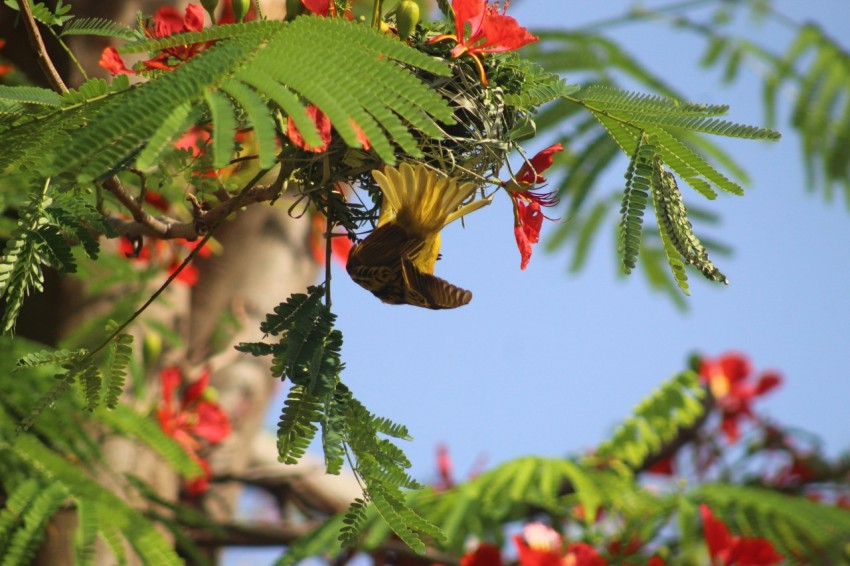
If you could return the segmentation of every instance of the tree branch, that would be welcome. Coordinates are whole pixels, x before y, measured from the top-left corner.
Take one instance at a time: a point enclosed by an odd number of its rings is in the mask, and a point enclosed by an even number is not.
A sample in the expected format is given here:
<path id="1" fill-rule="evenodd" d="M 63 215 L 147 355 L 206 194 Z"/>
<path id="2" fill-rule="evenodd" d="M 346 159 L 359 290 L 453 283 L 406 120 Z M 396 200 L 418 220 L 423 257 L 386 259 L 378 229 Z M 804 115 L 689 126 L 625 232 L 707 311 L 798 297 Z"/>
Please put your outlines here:
<path id="1" fill-rule="evenodd" d="M 68 92 L 68 89 L 52 62 L 48 54 L 41 35 L 29 4 L 29 0 L 16 0 L 23 18 L 24 23 L 30 43 L 36 53 L 38 62 L 41 68 L 52 87 L 56 91 L 62 93 Z"/>
<path id="2" fill-rule="evenodd" d="M 237 209 L 258 202 L 274 201 L 280 194 L 283 188 L 277 183 L 252 187 L 237 198 L 218 194 L 220 199 L 225 198 L 220 203 L 206 211 L 193 195 L 186 197 L 193 205 L 193 221 L 183 222 L 167 217 L 155 217 L 144 210 L 139 202 L 126 191 L 118 179 L 113 177 L 103 183 L 103 187 L 117 198 L 122 205 L 131 213 L 133 221 L 113 217 L 109 220 L 122 236 L 132 237 L 151 236 L 160 239 L 180 239 L 195 240 L 205 234 Z"/>
<path id="3" fill-rule="evenodd" d="M 295 525 L 260 523 L 251 524 L 239 523 L 218 524 L 215 530 L 209 529 L 187 529 L 187 534 L 198 545 L 204 547 L 241 546 L 281 546 L 290 544 L 299 538 L 310 533 L 318 527 L 321 523 L 306 523 Z"/>

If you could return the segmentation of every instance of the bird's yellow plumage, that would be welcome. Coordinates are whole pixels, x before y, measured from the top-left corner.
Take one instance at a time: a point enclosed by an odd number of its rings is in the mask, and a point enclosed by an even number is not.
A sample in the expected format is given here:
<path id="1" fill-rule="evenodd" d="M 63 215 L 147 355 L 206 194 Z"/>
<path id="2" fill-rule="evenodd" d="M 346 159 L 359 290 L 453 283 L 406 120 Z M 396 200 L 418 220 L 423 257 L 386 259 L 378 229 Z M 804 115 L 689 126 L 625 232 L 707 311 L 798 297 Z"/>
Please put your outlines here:
<path id="1" fill-rule="evenodd" d="M 347 269 L 353 280 L 386 302 L 393 304 L 409 304 L 435 309 L 455 308 L 469 302 L 472 294 L 433 275 L 440 248 L 440 232 L 447 224 L 489 203 L 490 199 L 471 200 L 478 187 L 473 183 L 460 183 L 455 179 L 444 176 L 420 164 L 414 166 L 404 162 L 398 168 L 386 167 L 383 173 L 377 170 L 372 173 L 384 196 L 377 228 L 350 252 Z"/>

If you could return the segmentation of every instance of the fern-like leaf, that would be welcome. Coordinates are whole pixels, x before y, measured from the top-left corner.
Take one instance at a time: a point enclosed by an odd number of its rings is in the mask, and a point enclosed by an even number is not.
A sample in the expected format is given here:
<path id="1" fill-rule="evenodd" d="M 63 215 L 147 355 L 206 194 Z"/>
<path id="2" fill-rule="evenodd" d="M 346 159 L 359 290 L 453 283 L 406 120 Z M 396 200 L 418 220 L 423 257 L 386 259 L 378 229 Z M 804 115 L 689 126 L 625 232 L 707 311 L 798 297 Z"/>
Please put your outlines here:
<path id="1" fill-rule="evenodd" d="M 41 489 L 31 502 L 22 515 L 21 527 L 14 532 L 3 555 L 2 566 L 25 566 L 30 564 L 45 534 L 47 523 L 65 501 L 69 494 L 67 489 L 59 482 L 54 482 Z"/>
<path id="2" fill-rule="evenodd" d="M 625 91 L 606 85 L 592 85 L 582 88 L 580 98 L 585 102 L 602 104 L 607 112 L 625 112 L 650 115 L 660 118 L 664 116 L 681 117 L 696 116 L 700 117 L 725 115 L 729 109 L 729 105 L 716 105 L 681 102 L 675 99 L 662 96 Z"/>
<path id="3" fill-rule="evenodd" d="M 8 494 L 3 507 L 0 511 L 0 556 L 5 556 L 8 550 L 8 546 L 14 532 L 21 527 L 25 511 L 31 506 L 32 502 L 42 488 L 36 480 L 28 479 L 16 487 Z M 7 490 L 9 486 L 4 486 Z"/>
<path id="4" fill-rule="evenodd" d="M 73 18 L 69 13 L 71 9 L 70 5 L 63 5 L 61 1 L 58 2 L 53 10 L 41 2 L 30 2 L 30 9 L 34 18 L 38 21 L 49 27 L 58 26 Z M 6 0 L 5 5 L 19 12 L 19 5 L 13 0 Z"/>
<path id="5" fill-rule="evenodd" d="M 343 547 L 354 547 L 357 543 L 366 521 L 366 514 L 367 502 L 360 498 L 356 498 L 349 506 L 342 519 L 343 526 L 339 531 L 339 535 L 338 539 Z"/>
<path id="6" fill-rule="evenodd" d="M 108 37 L 131 40 L 136 38 L 137 34 L 133 29 L 108 19 L 93 17 L 77 17 L 65 24 L 59 33 L 60 37 L 72 35 L 91 35 Z"/>
<path id="7" fill-rule="evenodd" d="M 626 185 L 620 210 L 621 218 L 619 229 L 618 249 L 621 255 L 622 264 L 626 273 L 630 273 L 635 266 L 640 249 L 640 245 L 643 217 L 648 200 L 651 187 L 652 167 L 656 150 L 651 144 L 645 143 L 645 139 L 641 135 L 636 146 L 626 173 Z"/>
<path id="8" fill-rule="evenodd" d="M 25 355 L 17 361 L 16 367 L 16 371 L 49 365 L 60 365 L 77 361 L 84 357 L 88 352 L 84 349 L 68 350 L 43 350 Z"/>
<path id="9" fill-rule="evenodd" d="M 366 135 L 377 154 L 388 163 L 396 162 L 396 144 L 409 155 L 419 155 L 419 146 L 409 130 L 416 129 L 433 138 L 441 135 L 437 122 L 454 123 L 452 111 L 445 100 L 398 63 L 440 75 L 450 75 L 448 67 L 398 41 L 362 25 L 331 18 L 299 18 L 292 22 L 253 22 L 219 32 L 209 31 L 183 34 L 131 46 L 121 51 L 210 40 L 216 33 L 233 34 L 170 73 L 163 74 L 138 87 L 105 94 L 105 102 L 86 113 L 85 129 L 68 123 L 66 132 L 74 134 L 60 146 L 47 170 L 56 172 L 79 171 L 82 179 L 98 178 L 131 158 L 156 135 L 158 143 L 174 131 L 162 125 L 168 120 L 177 123 L 173 109 L 215 99 L 221 90 L 229 89 L 252 121 L 263 133 L 260 160 L 267 165 L 275 159 L 268 134 L 272 119 L 271 109 L 257 103 L 257 98 L 234 84 L 234 73 L 240 82 L 251 86 L 259 97 L 275 101 L 282 89 L 272 87 L 273 92 L 264 92 L 261 87 L 270 80 L 287 88 L 308 103 L 315 104 L 330 119 L 340 136 L 351 146 L 359 146 L 357 126 Z M 15 135 L 40 133 L 45 124 L 37 120 L 15 128 Z M 218 165 L 231 158 L 225 148 L 214 156 Z M 349 77 L 344 96 L 338 96 L 340 76 Z M 145 155 L 148 162 L 156 152 L 155 148 Z M 230 128 L 225 122 L 222 135 Z M 266 79 L 250 80 L 261 75 Z"/>
<path id="10" fill-rule="evenodd" d="M 96 417 L 111 428 L 140 441 L 160 455 L 170 467 L 185 477 L 192 478 L 202 475 L 203 471 L 198 463 L 188 455 L 185 449 L 171 437 L 164 433 L 155 420 L 146 415 L 141 414 L 134 411 L 126 405 L 118 404 L 114 410 L 97 412 Z"/>
<path id="11" fill-rule="evenodd" d="M 348 399 L 347 395 L 337 393 L 336 388 L 328 397 L 324 410 L 324 417 L 322 423 L 322 445 L 327 473 L 336 475 L 340 473 L 345 462 L 345 451 L 344 447 L 345 431 L 345 422 L 343 417 Z"/>
<path id="12" fill-rule="evenodd" d="M 96 503 L 98 516 L 108 517 L 108 529 L 113 528 L 125 538 L 144 563 L 179 566 L 182 562 L 169 542 L 144 515 L 131 507 L 122 499 L 96 480 L 89 477 L 84 470 L 66 460 L 51 450 L 30 434 L 23 434 L 16 437 L 12 449 L 17 457 L 47 481 L 60 483 L 74 497 L 80 497 Z"/>
<path id="13" fill-rule="evenodd" d="M 79 363 L 75 361 L 64 365 L 66 371 L 53 376 L 55 381 L 54 385 L 41 397 L 20 424 L 18 432 L 28 430 L 34 423 L 37 418 L 49 407 L 53 406 L 57 400 L 68 392 L 78 376 L 80 369 Z"/>
<path id="14" fill-rule="evenodd" d="M 664 383 L 636 407 L 632 416 L 619 426 L 611 437 L 599 445 L 593 459 L 606 462 L 619 469 L 638 469 L 648 457 L 658 451 L 667 442 L 673 439 L 679 430 L 692 425 L 705 411 L 701 401 L 705 395 L 697 374 L 691 370 L 680 373 Z M 626 468 L 622 468 L 620 464 L 625 464 Z"/>
<path id="15" fill-rule="evenodd" d="M 151 136 L 147 143 L 136 159 L 136 166 L 141 169 L 147 169 L 153 166 L 162 152 L 171 145 L 172 141 L 189 127 L 194 120 L 190 120 L 193 112 L 191 104 L 177 104 L 171 110 Z M 228 135 L 232 143 L 233 133 L 229 131 Z"/>
<path id="16" fill-rule="evenodd" d="M 76 500 L 77 515 L 79 526 L 75 535 L 74 546 L 77 563 L 81 566 L 86 566 L 94 563 L 96 555 L 96 548 L 99 526 L 103 519 L 98 514 L 96 505 L 84 499 Z"/>
<path id="17" fill-rule="evenodd" d="M 70 246 L 61 231 L 57 226 L 50 224 L 42 224 L 33 232 L 31 236 L 35 241 L 38 255 L 43 263 L 55 267 L 60 271 L 64 273 L 75 273 L 77 269 L 77 265 Z"/>
<path id="18" fill-rule="evenodd" d="M 254 89 L 239 81 L 231 80 L 222 85 L 222 90 L 240 105 L 247 115 L 248 122 L 252 125 L 257 143 L 259 156 L 259 166 L 264 169 L 271 168 L 275 162 L 276 137 L 274 120 L 266 104 Z"/>
<path id="19" fill-rule="evenodd" d="M 26 206 L 20 210 L 18 226 L 7 241 L 0 264 L 0 295 L 6 298 L 6 306 L 0 325 L 0 331 L 7 332 L 13 329 L 23 301 L 32 288 L 41 291 L 43 283 L 42 266 L 47 265 L 47 259 L 40 249 L 42 241 L 37 232 L 44 223 L 44 210 L 52 201 L 47 195 L 49 180 L 42 190 L 32 194 Z"/>
<path id="20" fill-rule="evenodd" d="M 226 96 L 218 91 L 205 93 L 205 101 L 209 108 L 214 126 L 212 139 L 213 161 L 213 166 L 219 168 L 226 166 L 230 161 L 235 148 L 235 140 L 234 136 L 237 128 L 237 123 L 232 106 Z"/>
<path id="21" fill-rule="evenodd" d="M 30 86 L 14 86 L 0 85 L 0 100 L 14 102 L 22 104 L 46 106 L 51 107 L 57 107 L 62 105 L 63 101 L 62 97 L 54 91 L 50 89 Z"/>
<path id="22" fill-rule="evenodd" d="M 93 411 L 101 404 L 101 393 L 103 378 L 99 369 L 92 364 L 84 365 L 78 373 L 76 378 L 79 382 L 83 389 L 86 410 Z"/>
<path id="23" fill-rule="evenodd" d="M 125 333 L 120 333 L 109 343 L 105 375 L 105 403 L 108 408 L 113 409 L 118 405 L 119 398 L 123 391 L 127 370 L 131 361 L 133 336 Z M 113 332 L 118 326 L 111 320 L 107 327 L 107 332 Z"/>
<path id="24" fill-rule="evenodd" d="M 278 422 L 277 443 L 278 447 L 279 459 L 287 464 L 294 464 L 303 456 L 318 429 L 315 423 L 320 422 L 322 406 L 318 400 L 307 393 L 305 387 L 295 384 L 291 389 L 285 402 L 282 414 Z"/>

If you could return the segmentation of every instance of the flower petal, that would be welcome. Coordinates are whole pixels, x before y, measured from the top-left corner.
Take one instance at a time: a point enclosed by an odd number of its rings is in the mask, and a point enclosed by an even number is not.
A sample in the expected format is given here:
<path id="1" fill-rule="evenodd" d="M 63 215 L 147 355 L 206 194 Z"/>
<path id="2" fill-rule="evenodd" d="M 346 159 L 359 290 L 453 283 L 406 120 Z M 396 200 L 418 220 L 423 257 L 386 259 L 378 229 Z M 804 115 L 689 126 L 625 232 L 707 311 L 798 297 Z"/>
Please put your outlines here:
<path id="1" fill-rule="evenodd" d="M 320 111 L 314 104 L 307 107 L 307 113 L 316 125 L 322 141 L 321 145 L 313 146 L 308 146 L 290 116 L 287 120 L 287 135 L 294 145 L 306 151 L 317 153 L 325 151 L 329 145 L 331 140 L 331 125 L 330 121 L 325 114 Z"/>
<path id="2" fill-rule="evenodd" d="M 155 37 L 160 38 L 179 33 L 185 30 L 185 24 L 183 16 L 174 8 L 170 6 L 163 6 L 154 14 Z"/>
<path id="3" fill-rule="evenodd" d="M 218 405 L 208 401 L 201 401 L 197 407 L 197 423 L 191 428 L 191 432 L 196 436 L 205 440 L 213 444 L 217 444 L 230 435 L 232 429 L 228 414 Z"/>
<path id="4" fill-rule="evenodd" d="M 700 512 L 702 517 L 704 534 L 710 557 L 716 558 L 727 553 L 731 547 L 734 541 L 725 524 L 720 520 L 715 518 L 709 507 L 704 504 L 700 504 Z"/>
<path id="5" fill-rule="evenodd" d="M 482 22 L 480 33 L 485 39 L 484 43 L 470 47 L 470 52 L 488 53 L 502 52 L 515 50 L 539 39 L 522 26 L 512 17 L 488 11 Z"/>
<path id="6" fill-rule="evenodd" d="M 465 37 L 465 33 L 466 23 L 470 24 L 471 31 L 469 39 L 471 43 L 477 42 L 480 38 L 480 32 L 485 15 L 487 6 L 485 0 L 453 0 L 452 4 L 452 8 L 454 12 L 457 41 L 462 44 L 466 44 Z"/>
<path id="7" fill-rule="evenodd" d="M 332 0 L 302 0 L 302 4 L 311 12 L 320 16 L 325 17 L 329 16 Z"/>
<path id="8" fill-rule="evenodd" d="M 755 395 L 761 396 L 778 387 L 782 384 L 782 378 L 778 373 L 772 372 L 767 372 L 760 377 L 755 389 Z"/>
<path id="9" fill-rule="evenodd" d="M 133 74 L 134 72 L 126 67 L 125 63 L 114 47 L 106 47 L 103 51 L 99 61 L 99 65 L 114 75 L 125 74 Z"/>
<path id="10" fill-rule="evenodd" d="M 204 21 L 205 11 L 201 4 L 189 4 L 186 9 L 185 14 L 185 18 L 183 27 L 183 31 L 193 31 L 198 32 L 204 30 Z"/>
<path id="11" fill-rule="evenodd" d="M 545 183 L 546 179 L 540 174 L 549 168 L 553 163 L 553 158 L 554 154 L 563 150 L 563 145 L 559 143 L 551 146 L 539 152 L 522 166 L 516 177 L 517 182 L 532 185 Z"/>
<path id="12" fill-rule="evenodd" d="M 502 566 L 501 552 L 498 546 L 486 543 L 481 543 L 475 551 L 465 554 L 461 559 L 460 566 Z"/>

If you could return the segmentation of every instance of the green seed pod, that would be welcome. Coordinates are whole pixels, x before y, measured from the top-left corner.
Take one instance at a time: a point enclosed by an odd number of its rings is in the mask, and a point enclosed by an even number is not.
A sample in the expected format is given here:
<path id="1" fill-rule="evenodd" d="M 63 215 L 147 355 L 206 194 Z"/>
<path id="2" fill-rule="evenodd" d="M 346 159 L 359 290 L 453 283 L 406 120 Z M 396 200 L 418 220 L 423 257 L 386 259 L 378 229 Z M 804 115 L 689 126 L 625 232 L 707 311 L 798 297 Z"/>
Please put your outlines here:
<path id="1" fill-rule="evenodd" d="M 161 334 L 153 330 L 149 330 L 145 335 L 143 339 L 143 345 L 142 349 L 143 359 L 146 368 L 151 368 L 156 364 L 160 357 L 163 347 L 163 340 Z"/>
<path id="2" fill-rule="evenodd" d="M 420 18 L 420 9 L 418 4 L 412 0 L 401 0 L 398 5 L 396 11 L 396 25 L 398 33 L 400 39 L 405 40 L 413 33 Z"/>
<path id="3" fill-rule="evenodd" d="M 219 0 L 201 0 L 201 4 L 209 15 L 213 23 L 215 23 L 215 11 L 219 3 Z"/>
<path id="4" fill-rule="evenodd" d="M 237 23 L 242 22 L 249 10 L 251 6 L 251 0 L 232 0 L 232 6 L 235 19 Z"/>
<path id="5" fill-rule="evenodd" d="M 285 20 L 292 20 L 303 12 L 304 7 L 301 0 L 286 0 L 286 13 Z"/>

